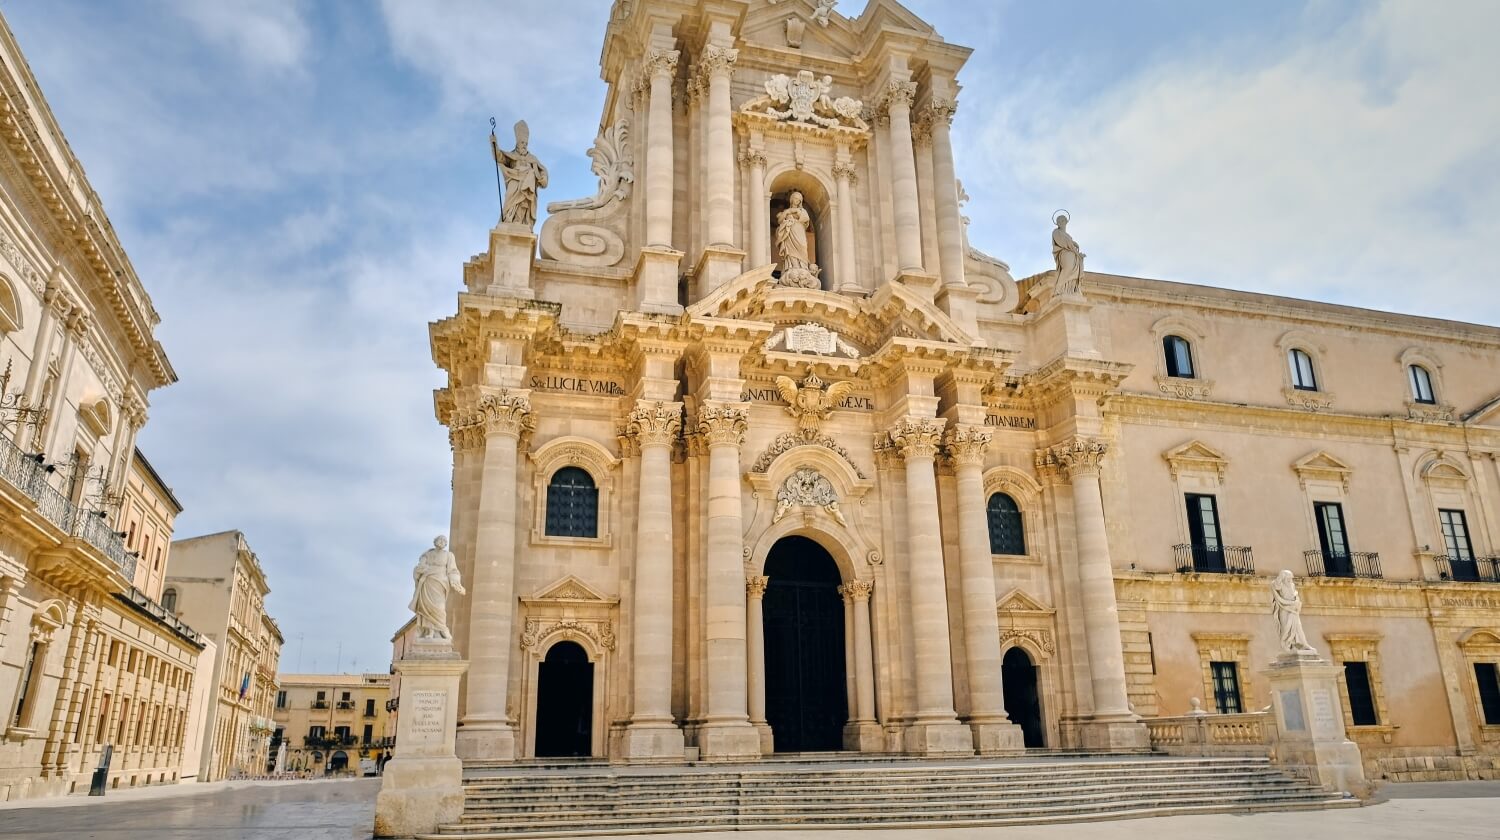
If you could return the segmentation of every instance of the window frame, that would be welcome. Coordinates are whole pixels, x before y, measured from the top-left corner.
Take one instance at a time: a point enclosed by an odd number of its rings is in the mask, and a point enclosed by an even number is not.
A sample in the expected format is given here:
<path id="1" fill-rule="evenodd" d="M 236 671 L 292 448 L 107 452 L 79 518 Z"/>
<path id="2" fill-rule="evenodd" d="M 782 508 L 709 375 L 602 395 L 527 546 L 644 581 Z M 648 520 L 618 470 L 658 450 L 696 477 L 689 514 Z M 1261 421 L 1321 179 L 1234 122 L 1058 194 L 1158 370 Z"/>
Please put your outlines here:
<path id="1" fill-rule="evenodd" d="M 1500 664 L 1486 661 L 1472 663 L 1472 672 L 1474 676 L 1478 703 L 1483 725 L 1488 726 L 1500 726 Z M 1486 687 L 1486 680 L 1480 676 L 1482 672 L 1488 672 L 1490 685 Z"/>
<path id="2" fill-rule="evenodd" d="M 1373 677 L 1369 663 L 1363 660 L 1348 659 L 1343 662 L 1343 675 L 1351 722 L 1355 726 L 1379 726 L 1381 722 Z M 1357 683 L 1351 676 L 1351 669 L 1357 669 L 1361 680 Z M 1362 687 L 1358 693 L 1355 689 L 1356 683 Z"/>
<path id="3" fill-rule="evenodd" d="M 1291 386 L 1294 390 L 1312 392 L 1322 391 L 1316 366 L 1312 353 L 1299 346 L 1293 346 L 1287 350 L 1287 358 L 1290 376 Z"/>
<path id="4" fill-rule="evenodd" d="M 992 556 L 1017 557 L 1029 557 L 1026 537 L 1025 514 L 1015 497 L 1004 490 L 995 490 L 986 496 L 986 516 L 987 532 Z M 997 533 L 997 520 L 1000 516 L 1010 520 L 1013 531 L 1007 541 L 1004 523 L 1000 523 L 1001 530 Z M 1008 501 L 1010 510 L 996 510 L 996 500 L 1002 498 Z"/>
<path id="5" fill-rule="evenodd" d="M 586 468 L 576 465 L 563 465 L 548 475 L 543 516 L 543 535 L 547 538 L 597 540 L 600 532 L 600 492 L 597 479 Z M 570 479 L 580 477 L 588 482 L 586 486 L 580 483 L 560 484 L 561 476 Z M 562 503 L 578 510 L 555 510 Z"/>
<path id="6" fill-rule="evenodd" d="M 532 523 L 530 537 L 531 544 L 599 550 L 609 549 L 613 546 L 614 486 L 620 462 L 603 444 L 582 436 L 564 436 L 550 441 L 529 454 L 533 467 Z M 546 533 L 549 489 L 553 476 L 557 471 L 570 466 L 583 469 L 593 479 L 597 493 L 595 537 L 571 537 L 551 536 Z"/>
<path id="7" fill-rule="evenodd" d="M 1424 405 L 1437 405 L 1437 400 L 1431 371 L 1423 365 L 1418 363 L 1412 363 L 1407 366 L 1409 383 L 1411 387 L 1411 397 L 1413 402 Z"/>
<path id="8" fill-rule="evenodd" d="M 1244 709 L 1243 690 L 1239 679 L 1238 662 L 1234 661 L 1214 660 L 1209 663 L 1214 692 L 1215 707 L 1219 714 L 1241 714 Z"/>
<path id="9" fill-rule="evenodd" d="M 1179 379 L 1197 379 L 1195 359 L 1192 342 L 1188 339 L 1174 332 L 1163 337 L 1161 341 L 1166 373 L 1167 377 Z M 1186 369 L 1181 368 L 1185 363 Z"/>

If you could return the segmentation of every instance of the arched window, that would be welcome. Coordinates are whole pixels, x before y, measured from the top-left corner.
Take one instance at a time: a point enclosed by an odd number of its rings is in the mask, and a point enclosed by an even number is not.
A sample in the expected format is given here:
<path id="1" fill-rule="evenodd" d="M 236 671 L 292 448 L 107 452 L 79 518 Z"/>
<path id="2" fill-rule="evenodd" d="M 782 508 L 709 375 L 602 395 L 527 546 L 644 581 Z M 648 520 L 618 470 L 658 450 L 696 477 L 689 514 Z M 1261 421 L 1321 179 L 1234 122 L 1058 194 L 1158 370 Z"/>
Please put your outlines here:
<path id="1" fill-rule="evenodd" d="M 548 485 L 545 530 L 546 536 L 596 538 L 598 533 L 598 490 L 589 472 L 577 467 L 564 467 L 554 472 Z"/>
<path id="2" fill-rule="evenodd" d="M 1409 366 L 1409 376 L 1414 401 L 1418 403 L 1435 404 L 1435 400 L 1430 373 L 1426 368 L 1420 365 L 1414 364 Z"/>
<path id="3" fill-rule="evenodd" d="M 1195 378 L 1190 343 L 1179 335 L 1168 335 L 1163 338 L 1163 347 L 1165 356 L 1167 375 L 1171 377 L 1184 378 Z"/>
<path id="4" fill-rule="evenodd" d="M 1009 495 L 1002 492 L 990 496 L 987 508 L 991 553 L 1002 555 L 1027 555 L 1022 516 L 1016 501 Z"/>
<path id="5" fill-rule="evenodd" d="M 1293 386 L 1298 390 L 1317 391 L 1318 386 L 1311 357 L 1305 350 L 1294 348 L 1288 352 L 1288 358 Z"/>
<path id="6" fill-rule="evenodd" d="M 166 612 L 175 614 L 177 603 L 177 591 L 173 588 L 168 588 L 164 590 L 162 597 L 161 605 Z"/>

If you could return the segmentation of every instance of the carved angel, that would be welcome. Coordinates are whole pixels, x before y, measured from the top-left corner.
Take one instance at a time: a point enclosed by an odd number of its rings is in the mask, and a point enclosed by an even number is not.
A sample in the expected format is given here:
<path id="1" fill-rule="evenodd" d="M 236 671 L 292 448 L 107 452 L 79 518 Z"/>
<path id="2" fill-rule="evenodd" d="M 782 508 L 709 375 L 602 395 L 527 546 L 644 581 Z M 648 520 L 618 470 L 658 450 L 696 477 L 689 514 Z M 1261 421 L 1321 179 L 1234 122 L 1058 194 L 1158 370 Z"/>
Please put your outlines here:
<path id="1" fill-rule="evenodd" d="M 785 75 L 773 75 L 765 81 L 765 89 L 772 102 L 779 105 L 785 105 L 791 101 L 791 79 Z"/>
<path id="2" fill-rule="evenodd" d="M 814 375 L 809 375 L 800 386 L 788 376 L 778 376 L 776 380 L 777 387 L 787 406 L 788 413 L 797 418 L 799 429 L 816 429 L 832 410 L 837 407 L 854 388 L 856 383 L 849 381 L 839 382 L 826 386 Z"/>

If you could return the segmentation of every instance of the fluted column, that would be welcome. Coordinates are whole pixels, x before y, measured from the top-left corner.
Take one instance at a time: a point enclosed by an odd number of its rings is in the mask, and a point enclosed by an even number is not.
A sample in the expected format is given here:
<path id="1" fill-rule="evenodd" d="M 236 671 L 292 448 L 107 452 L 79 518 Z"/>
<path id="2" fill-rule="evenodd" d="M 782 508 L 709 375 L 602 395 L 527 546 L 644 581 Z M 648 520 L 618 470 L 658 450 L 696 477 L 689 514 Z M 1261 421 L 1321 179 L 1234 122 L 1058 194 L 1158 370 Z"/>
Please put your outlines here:
<path id="1" fill-rule="evenodd" d="M 457 746 L 460 757 L 508 760 L 516 758 L 515 730 L 508 706 L 508 684 L 515 599 L 517 464 L 520 440 L 534 426 L 527 396 L 503 392 L 482 396 L 475 409 L 456 423 L 484 429 L 484 445 L 471 581 L 467 581 L 470 603 L 467 655 L 469 659 L 463 726 L 459 729 Z"/>
<path id="2" fill-rule="evenodd" d="M 772 263 L 769 241 L 769 197 L 766 193 L 765 180 L 766 155 L 762 150 L 751 149 L 746 154 L 749 167 L 749 187 L 746 193 L 745 200 L 750 203 L 750 257 L 752 261 L 751 267 L 759 267 Z"/>
<path id="3" fill-rule="evenodd" d="M 972 752 L 969 728 L 958 723 L 954 708 L 948 615 L 935 466 L 944 420 L 910 417 L 900 420 L 889 432 L 890 441 L 901 450 L 905 464 L 909 579 L 908 583 L 916 675 L 916 721 L 908 731 L 907 746 L 913 752 Z"/>
<path id="4" fill-rule="evenodd" d="M 875 701 L 873 655 L 869 606 L 873 583 L 868 581 L 852 580 L 847 582 L 840 588 L 840 592 L 849 600 L 852 608 L 852 618 L 855 683 L 855 702 L 851 717 L 855 723 L 875 723 Z"/>
<path id="5" fill-rule="evenodd" d="M 739 50 L 708 44 L 699 60 L 700 72 L 707 76 L 707 151 L 708 161 L 703 201 L 707 211 L 708 245 L 734 246 L 733 219 L 734 200 L 733 177 L 734 156 L 730 90 L 733 68 Z"/>
<path id="6" fill-rule="evenodd" d="M 985 753 L 1023 749 L 1024 743 L 1021 729 L 1010 722 L 1004 707 L 996 591 L 989 539 L 987 510 L 982 473 L 985 454 L 993 434 L 978 426 L 959 426 L 949 431 L 946 449 L 955 470 L 958 514 L 962 612 L 970 706 L 969 722 L 974 733 L 976 749 Z"/>
<path id="7" fill-rule="evenodd" d="M 910 119 L 910 110 L 916 89 L 915 83 L 907 81 L 890 81 L 885 89 L 883 104 L 888 116 L 887 144 L 890 161 L 891 182 L 898 261 L 900 271 L 923 272 L 920 215 L 916 168 Z"/>
<path id="8" fill-rule="evenodd" d="M 740 453 L 749 413 L 741 406 L 706 404 L 699 411 L 698 433 L 709 446 L 706 579 L 706 640 L 707 712 L 699 737 L 699 747 L 705 757 L 758 756 L 760 752 L 759 736 L 748 723 L 747 600 L 744 585 Z"/>
<path id="9" fill-rule="evenodd" d="M 43 294 L 43 304 L 23 392 L 25 407 L 38 408 L 40 403 L 56 332 L 54 325 L 59 318 L 66 318 L 71 309 L 71 304 L 56 284 L 56 273 L 53 278 L 49 280 Z M 26 450 L 43 431 L 40 425 L 18 422 L 16 433 L 16 445 Z M 36 449 L 45 449 L 45 440 L 36 444 Z"/>
<path id="10" fill-rule="evenodd" d="M 837 216 L 836 220 L 838 236 L 836 249 L 837 255 L 836 277 L 839 281 L 839 291 L 859 291 L 861 287 L 856 266 L 855 229 L 855 207 L 853 195 L 853 186 L 857 179 L 857 171 L 852 162 L 842 161 L 835 164 L 833 169 L 836 185 Z"/>
<path id="11" fill-rule="evenodd" d="M 663 248 L 672 247 L 674 171 L 672 87 L 679 57 L 679 51 L 657 49 L 649 52 L 645 58 L 643 71 L 649 80 L 649 94 L 646 163 L 646 237 L 648 245 Z"/>
<path id="12" fill-rule="evenodd" d="M 945 287 L 965 287 L 962 222 L 958 204 L 956 176 L 950 133 L 950 125 L 956 105 L 952 100 L 934 98 L 928 105 L 924 117 L 930 125 L 933 169 L 933 186 L 941 281 Z"/>
<path id="13" fill-rule="evenodd" d="M 763 600 L 769 578 L 764 576 L 752 576 L 746 580 L 747 615 L 748 703 L 749 718 L 753 724 L 762 725 L 766 724 L 765 711 L 765 678 Z"/>
<path id="14" fill-rule="evenodd" d="M 1043 465 L 1065 470 L 1072 486 L 1081 596 L 1095 718 L 1133 720 L 1134 716 L 1129 709 L 1112 564 L 1109 553 L 1099 479 L 1101 462 L 1108 448 L 1103 441 L 1077 437 L 1042 452 L 1038 459 Z"/>
<path id="15" fill-rule="evenodd" d="M 638 512 L 632 609 L 633 634 L 632 647 L 632 715 L 625 745 L 626 757 L 641 758 L 681 756 L 684 736 L 674 721 L 671 709 L 673 638 L 673 536 L 671 470 L 671 449 L 681 430 L 681 403 L 641 401 L 628 417 L 625 429 L 639 448 Z"/>
<path id="16" fill-rule="evenodd" d="M 453 453 L 452 490 L 449 539 L 463 581 L 468 582 L 474 579 L 475 546 L 479 501 L 483 484 L 484 450 L 485 438 L 483 425 L 470 422 L 464 425 L 467 419 L 456 415 L 449 431 L 450 445 Z M 454 648 L 465 654 L 471 649 L 470 622 L 474 597 L 471 589 L 466 595 L 449 595 L 449 618 Z M 459 715 L 462 720 L 467 714 L 467 693 L 459 698 Z"/>

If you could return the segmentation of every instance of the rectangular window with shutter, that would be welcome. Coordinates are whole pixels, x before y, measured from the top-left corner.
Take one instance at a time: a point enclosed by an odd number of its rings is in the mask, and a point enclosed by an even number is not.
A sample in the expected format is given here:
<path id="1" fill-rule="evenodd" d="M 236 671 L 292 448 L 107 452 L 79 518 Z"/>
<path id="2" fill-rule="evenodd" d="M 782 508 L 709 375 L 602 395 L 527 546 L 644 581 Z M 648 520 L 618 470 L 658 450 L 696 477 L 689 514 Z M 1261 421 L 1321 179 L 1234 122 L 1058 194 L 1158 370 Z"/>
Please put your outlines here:
<path id="1" fill-rule="evenodd" d="M 1378 725 L 1379 722 L 1367 662 L 1347 660 L 1344 664 L 1345 678 L 1352 721 L 1355 726 L 1365 726 Z"/>

